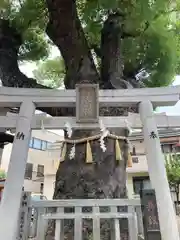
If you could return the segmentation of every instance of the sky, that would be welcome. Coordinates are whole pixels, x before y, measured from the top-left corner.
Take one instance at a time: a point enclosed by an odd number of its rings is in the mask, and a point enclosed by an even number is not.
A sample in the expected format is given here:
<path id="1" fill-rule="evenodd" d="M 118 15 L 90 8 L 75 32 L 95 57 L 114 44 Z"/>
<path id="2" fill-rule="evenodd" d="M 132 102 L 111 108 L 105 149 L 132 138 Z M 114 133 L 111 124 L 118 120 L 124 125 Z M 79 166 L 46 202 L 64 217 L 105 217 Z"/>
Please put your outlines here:
<path id="1" fill-rule="evenodd" d="M 158 108 L 157 112 L 166 112 L 167 115 L 180 115 L 180 100 L 175 106 L 167 107 L 162 107 Z M 179 85 L 180 85 L 180 76 L 176 76 L 176 78 L 174 82 L 173 83 L 174 86 Z"/>

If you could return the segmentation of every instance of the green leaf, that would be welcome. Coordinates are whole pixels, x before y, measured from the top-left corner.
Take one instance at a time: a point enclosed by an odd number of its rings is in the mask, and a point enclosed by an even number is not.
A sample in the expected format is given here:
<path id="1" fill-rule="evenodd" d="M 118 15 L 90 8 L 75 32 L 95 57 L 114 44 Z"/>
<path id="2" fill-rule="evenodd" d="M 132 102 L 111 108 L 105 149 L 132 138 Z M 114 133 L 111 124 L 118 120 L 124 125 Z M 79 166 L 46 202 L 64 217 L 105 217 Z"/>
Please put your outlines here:
<path id="1" fill-rule="evenodd" d="M 6 177 L 6 172 L 4 170 L 0 169 L 0 179 L 5 179 Z"/>
<path id="2" fill-rule="evenodd" d="M 57 58 L 46 60 L 48 61 L 40 62 L 37 68 L 33 73 L 38 82 L 46 85 L 47 86 L 55 88 L 62 86 L 65 75 L 65 68 L 63 59 L 59 57 L 55 57 Z"/>
<path id="3" fill-rule="evenodd" d="M 23 33 L 23 44 L 20 49 L 19 52 L 19 60 L 24 61 L 38 61 L 38 60 L 47 58 L 49 54 L 50 50 L 50 48 L 47 40 L 44 35 L 44 34 L 40 29 L 36 28 L 37 29 L 29 29 Z"/>
<path id="4" fill-rule="evenodd" d="M 178 9 L 180 9 L 180 1 L 160 0 L 153 1 L 135 0 L 130 1 L 110 0 L 77 0 L 77 10 L 87 38 L 89 46 L 96 45 L 100 48 L 101 40 L 101 31 L 104 22 L 107 18 L 109 13 L 115 11 L 121 12 L 125 17 L 119 24 L 122 28 L 121 30 L 135 36 L 118 40 L 122 43 L 121 48 L 121 52 L 124 63 L 125 72 L 136 74 L 139 70 L 144 69 L 149 73 L 149 77 L 144 84 L 149 87 L 154 87 L 167 85 L 172 82 L 176 74 L 180 74 L 180 19 Z M 3 12 L 2 16 L 9 19 L 11 23 L 23 37 L 23 43 L 20 49 L 19 56 L 19 60 L 34 61 L 45 60 L 49 54 L 49 43 L 45 31 L 48 20 L 47 8 L 44 0 L 1 0 L 0 5 L 1 12 Z M 52 75 L 45 76 L 46 82 L 53 81 Z M 56 80 L 59 73 L 56 67 L 57 75 L 53 74 Z M 176 13 L 171 10 L 176 8 Z M 100 62 L 98 58 L 99 66 Z"/>
<path id="5" fill-rule="evenodd" d="M 18 10 L 14 15 L 13 24 L 16 25 L 21 32 L 26 31 L 27 31 L 28 28 L 36 27 L 37 28 L 38 27 L 44 30 L 48 21 L 48 15 L 46 7 L 44 0 L 23 0 Z"/>

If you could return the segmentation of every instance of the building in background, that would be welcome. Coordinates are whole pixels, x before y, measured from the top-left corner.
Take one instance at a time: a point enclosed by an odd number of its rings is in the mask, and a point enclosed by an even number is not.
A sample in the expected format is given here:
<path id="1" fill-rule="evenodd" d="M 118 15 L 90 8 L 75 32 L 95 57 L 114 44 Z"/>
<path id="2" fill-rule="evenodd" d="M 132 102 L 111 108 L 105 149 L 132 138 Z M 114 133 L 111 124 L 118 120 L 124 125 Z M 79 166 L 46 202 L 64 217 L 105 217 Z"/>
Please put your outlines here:
<path id="1" fill-rule="evenodd" d="M 38 130 L 36 131 L 32 131 L 32 136 L 29 147 L 28 159 L 26 167 L 24 185 L 24 190 L 29 191 L 33 194 L 38 196 L 42 194 L 48 199 L 52 199 L 54 191 L 55 183 L 56 172 L 60 161 L 60 144 L 55 144 L 55 142 L 62 140 L 63 136 L 54 133 L 50 131 L 42 130 Z M 127 168 L 127 183 L 128 197 L 131 198 L 139 197 L 140 190 L 145 189 L 151 188 L 151 184 L 149 178 L 147 162 L 145 152 L 145 147 L 142 134 L 135 132 L 130 138 L 132 146 L 132 156 L 133 164 L 131 168 Z M 159 131 L 160 141 L 161 139 L 162 149 L 163 153 L 167 154 L 180 153 L 180 130 L 172 130 L 163 130 Z M 1 164 L 0 168 L 7 171 L 9 163 L 12 146 L 12 144 L 9 144 L 4 147 L 2 154 Z"/>
<path id="2" fill-rule="evenodd" d="M 55 175 L 56 171 L 58 158 L 54 159 L 51 154 L 47 151 L 47 148 L 53 143 L 63 138 L 62 137 L 62 136 L 56 134 L 50 131 L 42 130 L 35 130 L 37 131 L 32 131 L 32 135 L 29 146 L 28 158 L 26 166 L 24 185 L 24 190 L 32 192 L 34 194 L 42 194 L 51 199 L 52 198 L 52 194 L 54 183 L 52 182 L 51 181 L 51 186 L 45 188 L 46 181 L 45 180 L 45 175 L 52 171 Z M 10 156 L 12 148 L 12 144 L 8 144 L 6 145 L 5 145 L 2 153 L 1 164 L 0 168 L 4 170 L 7 172 L 9 164 Z M 49 184 L 50 186 L 49 182 L 46 184 Z"/>
<path id="3" fill-rule="evenodd" d="M 132 146 L 132 157 L 133 165 L 131 168 L 127 168 L 127 179 L 128 197 L 133 198 L 139 195 L 140 190 L 145 189 L 151 188 L 151 183 L 149 178 L 147 161 L 145 153 L 145 147 L 143 137 L 141 133 L 134 133 L 130 138 L 130 139 Z M 180 130 L 178 129 L 174 130 L 170 129 L 169 130 L 165 129 L 167 130 L 161 130 L 159 131 L 159 135 L 161 143 L 162 151 L 165 154 L 176 154 L 180 153 Z M 174 199 L 174 195 L 172 191 L 172 195 Z M 174 201 L 176 201 L 175 198 Z"/>
<path id="4" fill-rule="evenodd" d="M 149 178 L 147 161 L 145 151 L 145 147 L 142 133 L 140 132 L 134 132 L 133 134 L 129 139 L 132 145 L 132 158 L 133 164 L 131 168 L 127 168 L 127 185 L 128 197 L 130 198 L 134 198 L 139 197 L 139 192 L 143 189 L 147 189 L 151 188 L 151 183 Z M 180 153 L 180 130 L 165 129 L 159 131 L 159 134 L 162 148 L 162 152 L 165 154 L 169 154 Z M 51 167 L 51 172 L 49 168 L 49 170 L 45 176 L 45 190 L 47 187 L 49 194 L 51 191 L 53 196 L 54 188 L 56 170 L 55 172 Z M 57 156 L 53 158 L 57 159 L 58 153 L 60 156 L 60 150 L 56 149 L 58 150 L 52 151 L 52 156 L 57 154 Z M 51 186 L 53 181 L 53 187 L 52 192 L 50 189 Z M 57 144 L 53 144 L 55 149 Z M 172 194 L 173 198 L 176 194 Z M 175 198 L 174 201 L 176 201 Z"/>

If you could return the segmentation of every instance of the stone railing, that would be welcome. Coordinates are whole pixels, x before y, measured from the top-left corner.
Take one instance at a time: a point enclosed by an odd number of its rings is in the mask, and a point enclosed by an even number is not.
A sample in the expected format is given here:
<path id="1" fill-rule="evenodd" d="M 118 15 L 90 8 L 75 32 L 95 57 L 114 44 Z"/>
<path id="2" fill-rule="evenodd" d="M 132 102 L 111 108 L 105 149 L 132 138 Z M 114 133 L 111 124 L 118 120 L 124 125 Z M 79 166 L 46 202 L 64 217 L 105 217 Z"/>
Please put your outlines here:
<path id="1" fill-rule="evenodd" d="M 26 218 L 24 222 L 25 227 L 22 234 L 25 237 L 21 239 L 25 239 L 32 238 L 37 240 L 41 240 L 45 239 L 45 234 L 47 233 L 48 221 L 51 220 L 55 221 L 55 240 L 64 240 L 64 221 L 70 219 L 74 221 L 73 227 L 74 227 L 73 235 L 75 240 L 83 240 L 83 223 L 84 219 L 92 219 L 92 238 L 90 239 L 97 240 L 103 239 L 100 232 L 100 220 L 102 221 L 104 219 L 111 220 L 111 224 L 110 232 L 112 240 L 121 240 L 120 231 L 120 219 L 127 219 L 128 221 L 129 240 L 135 240 L 142 239 L 143 233 L 143 227 L 141 210 L 140 203 L 139 199 L 134 200 L 122 199 L 85 199 L 87 200 L 78 199 L 76 200 L 61 200 L 43 201 L 29 202 L 25 208 L 29 213 L 25 214 Z M 128 207 L 126 212 L 119 211 L 118 207 Z M 67 213 L 66 209 L 71 207 L 73 211 Z M 83 210 L 86 206 L 89 210 L 88 212 Z M 101 211 L 102 207 L 105 210 Z"/>

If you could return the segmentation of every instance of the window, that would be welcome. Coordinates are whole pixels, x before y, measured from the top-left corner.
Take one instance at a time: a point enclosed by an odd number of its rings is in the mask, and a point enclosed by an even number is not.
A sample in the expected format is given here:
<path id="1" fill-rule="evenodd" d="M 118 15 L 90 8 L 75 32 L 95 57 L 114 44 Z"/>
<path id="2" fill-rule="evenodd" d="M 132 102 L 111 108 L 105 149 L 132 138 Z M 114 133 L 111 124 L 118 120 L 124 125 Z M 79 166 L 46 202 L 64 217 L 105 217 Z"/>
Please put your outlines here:
<path id="1" fill-rule="evenodd" d="M 31 138 L 29 145 L 29 147 L 35 149 L 39 150 L 43 150 L 43 151 L 47 150 L 48 146 L 49 145 L 53 143 L 43 140 L 39 139 L 32 137 L 34 138 Z"/>
<path id="2" fill-rule="evenodd" d="M 179 153 L 180 153 L 180 146 L 174 146 L 174 152 Z"/>
<path id="3" fill-rule="evenodd" d="M 43 195 L 39 194 L 41 195 L 35 195 L 31 196 L 31 199 L 34 201 L 47 200 L 47 197 Z"/>
<path id="4" fill-rule="evenodd" d="M 33 138 L 30 139 L 29 147 L 32 148 L 33 146 Z"/>
<path id="5" fill-rule="evenodd" d="M 47 141 L 42 141 L 42 150 L 46 150 L 47 148 Z"/>
<path id="6" fill-rule="evenodd" d="M 50 149 L 52 146 L 52 142 L 47 142 L 47 149 Z"/>
<path id="7" fill-rule="evenodd" d="M 32 179 L 33 165 L 34 164 L 28 163 L 26 165 L 25 175 L 25 179 L 27 179 L 31 180 Z"/>
<path id="8" fill-rule="evenodd" d="M 38 165 L 37 170 L 37 177 L 43 177 L 44 175 L 44 165 Z"/>
<path id="9" fill-rule="evenodd" d="M 172 153 L 173 151 L 173 144 L 162 144 L 161 146 L 163 154 L 164 153 Z"/>
<path id="10" fill-rule="evenodd" d="M 42 141 L 40 139 L 34 138 L 33 141 L 33 148 L 41 150 L 41 145 Z"/>
<path id="11" fill-rule="evenodd" d="M 145 176 L 146 177 L 133 177 L 133 183 L 134 193 L 136 194 L 140 194 L 140 191 L 144 189 L 151 189 L 151 185 L 149 177 Z"/>

